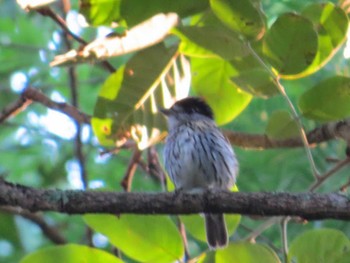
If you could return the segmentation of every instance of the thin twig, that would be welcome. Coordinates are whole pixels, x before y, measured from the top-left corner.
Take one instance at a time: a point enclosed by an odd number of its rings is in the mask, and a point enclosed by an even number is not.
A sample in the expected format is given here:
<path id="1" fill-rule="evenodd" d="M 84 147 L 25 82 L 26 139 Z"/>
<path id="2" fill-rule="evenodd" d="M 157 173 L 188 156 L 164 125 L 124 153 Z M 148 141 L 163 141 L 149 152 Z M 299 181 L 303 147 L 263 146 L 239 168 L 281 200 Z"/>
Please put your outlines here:
<path id="1" fill-rule="evenodd" d="M 347 189 L 350 185 L 350 178 L 346 183 L 341 186 L 339 190 L 342 192 L 346 192 Z"/>
<path id="2" fill-rule="evenodd" d="M 147 169 L 149 174 L 161 182 L 162 190 L 166 190 L 167 181 L 166 180 L 166 176 L 164 171 L 160 163 L 158 153 L 153 145 L 147 149 L 147 158 L 148 162 Z"/>
<path id="3" fill-rule="evenodd" d="M 60 16 L 54 12 L 52 10 L 50 7 L 42 7 L 44 8 L 37 9 L 37 12 L 44 16 L 48 16 L 49 17 L 54 21 L 70 36 L 74 39 L 81 44 L 85 45 L 88 44 L 85 40 L 81 38 L 72 32 L 67 25 L 65 20 Z"/>
<path id="4" fill-rule="evenodd" d="M 45 7 L 38 9 L 37 12 L 44 16 L 48 16 L 49 17 L 58 24 L 67 35 L 71 37 L 84 46 L 88 44 L 88 42 L 83 39 L 72 32 L 67 25 L 65 20 L 54 12 L 53 12 L 51 8 L 47 7 Z M 102 61 L 101 64 L 103 67 L 111 73 L 113 73 L 117 70 L 107 61 Z"/>
<path id="5" fill-rule="evenodd" d="M 182 221 L 181 221 L 179 217 L 177 217 L 177 222 L 179 230 L 180 233 L 182 238 L 185 252 L 185 257 L 186 259 L 190 259 L 190 256 L 188 248 L 188 242 L 186 232 L 185 226 Z"/>
<path id="6" fill-rule="evenodd" d="M 33 213 L 30 212 L 20 208 L 8 207 L 2 207 L 1 206 L 0 211 L 17 215 L 21 216 L 26 219 L 29 220 L 37 225 L 42 231 L 44 235 L 54 243 L 57 244 L 65 244 L 66 240 L 65 239 L 57 229 L 47 224 L 43 217 L 37 214 Z"/>
<path id="7" fill-rule="evenodd" d="M 65 114 L 74 120 L 80 123 L 83 123 L 90 124 L 91 116 L 81 112 L 75 107 L 69 104 L 56 102 L 52 100 L 38 90 L 30 87 L 28 87 L 23 91 L 22 96 L 26 99 L 27 99 L 40 103 L 49 108 L 53 110 L 55 110 Z"/>
<path id="8" fill-rule="evenodd" d="M 287 263 L 288 263 L 288 240 L 287 229 L 288 221 L 291 219 L 288 217 L 283 217 L 281 221 L 281 233 L 282 245 L 284 258 L 284 262 Z"/>
<path id="9" fill-rule="evenodd" d="M 276 251 L 280 253 L 282 253 L 281 249 L 275 246 L 275 244 L 271 241 L 272 240 L 262 234 L 260 234 L 260 235 L 255 238 L 259 238 L 265 243 L 266 243 L 272 248 Z M 241 223 L 240 223 L 239 227 L 242 229 L 243 229 L 248 232 L 253 232 L 254 230 Z"/>
<path id="10" fill-rule="evenodd" d="M 20 112 L 24 111 L 32 102 L 32 100 L 22 97 L 19 98 L 19 99 L 3 108 L 0 113 L 0 123 L 4 122 L 7 119 L 16 115 Z"/>
<path id="11" fill-rule="evenodd" d="M 267 229 L 269 228 L 278 222 L 279 218 L 277 217 L 272 217 L 268 219 L 261 224 L 248 235 L 242 239 L 249 241 L 250 242 L 251 242 L 255 240 L 259 235 Z"/>
<path id="12" fill-rule="evenodd" d="M 126 192 L 130 192 L 131 190 L 132 180 L 137 168 L 139 161 L 141 157 L 142 152 L 136 147 L 135 148 L 133 154 L 129 162 L 126 173 L 125 174 L 121 183 L 121 185 Z"/>
<path id="13" fill-rule="evenodd" d="M 82 183 L 85 190 L 88 189 L 88 175 L 86 169 L 85 161 L 85 157 L 83 153 L 82 134 L 82 128 L 81 124 L 77 121 L 75 121 L 76 131 L 75 138 L 74 151 L 79 165 L 80 171 L 80 179 Z M 68 67 L 68 76 L 69 86 L 71 94 L 71 102 L 73 106 L 78 109 L 79 107 L 78 80 L 77 81 L 76 67 Z M 70 50 L 72 47 L 70 36 L 72 36 L 72 32 L 67 28 L 66 21 L 56 14 L 50 9 L 48 9 L 49 16 L 55 21 L 64 29 L 63 33 L 63 37 L 65 45 L 67 50 Z M 86 239 L 88 245 L 93 246 L 93 240 L 92 242 L 93 234 L 93 230 L 87 226 L 86 229 Z M 63 1 L 61 7 L 63 12 L 66 16 L 70 8 L 70 1 Z M 73 34 L 73 38 L 79 41 L 80 38 L 76 38 Z"/>
<path id="14" fill-rule="evenodd" d="M 281 94 L 286 101 L 292 113 L 292 114 L 298 125 L 300 136 L 304 145 L 305 150 L 309 161 L 314 178 L 318 178 L 319 177 L 319 173 L 317 169 L 312 155 L 311 152 L 305 131 L 296 111 L 296 110 L 293 104 L 286 93 L 286 92 L 279 80 L 279 76 L 274 73 L 265 63 L 261 58 L 250 45 L 250 41 L 247 44 L 249 48 L 253 55 L 258 61 L 270 74 L 273 78 Z"/>
<path id="15" fill-rule="evenodd" d="M 313 185 L 310 187 L 309 191 L 313 192 L 314 191 L 327 179 L 332 176 L 338 171 L 350 163 L 350 159 L 349 157 L 339 162 L 332 168 L 327 172 L 321 176 L 317 178 Z"/>

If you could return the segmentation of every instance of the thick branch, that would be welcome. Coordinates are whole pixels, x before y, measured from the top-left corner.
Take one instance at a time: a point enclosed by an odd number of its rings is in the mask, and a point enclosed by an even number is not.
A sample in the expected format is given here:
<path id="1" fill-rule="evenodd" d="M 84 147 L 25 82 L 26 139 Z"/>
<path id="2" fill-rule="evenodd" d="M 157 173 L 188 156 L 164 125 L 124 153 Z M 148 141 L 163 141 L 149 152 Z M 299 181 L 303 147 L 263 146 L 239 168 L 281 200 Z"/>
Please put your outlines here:
<path id="1" fill-rule="evenodd" d="M 0 206 L 17 206 L 30 211 L 54 211 L 71 214 L 98 213 L 105 213 L 118 214 L 122 213 L 145 214 L 188 214 L 204 212 L 211 212 L 216 213 L 220 212 L 267 216 L 299 216 L 306 219 L 325 219 L 329 218 L 345 220 L 350 220 L 350 199 L 343 195 L 335 193 L 324 194 L 308 193 L 240 193 L 209 191 L 201 193 L 125 193 L 69 190 L 65 191 L 36 189 L 6 182 L 0 180 Z"/>
<path id="2" fill-rule="evenodd" d="M 241 147 L 248 148 L 268 149 L 273 148 L 283 148 L 302 147 L 303 145 L 302 141 L 299 137 L 291 138 L 280 140 L 270 138 L 266 135 L 256 134 L 250 134 L 242 132 L 238 132 L 225 130 L 224 133 L 229 140 L 231 144 Z M 320 143 L 328 141 L 334 139 L 339 138 L 345 140 L 349 145 L 350 141 L 350 119 L 346 119 L 341 121 L 335 122 L 326 123 L 314 129 L 307 133 L 307 140 L 311 146 Z"/>

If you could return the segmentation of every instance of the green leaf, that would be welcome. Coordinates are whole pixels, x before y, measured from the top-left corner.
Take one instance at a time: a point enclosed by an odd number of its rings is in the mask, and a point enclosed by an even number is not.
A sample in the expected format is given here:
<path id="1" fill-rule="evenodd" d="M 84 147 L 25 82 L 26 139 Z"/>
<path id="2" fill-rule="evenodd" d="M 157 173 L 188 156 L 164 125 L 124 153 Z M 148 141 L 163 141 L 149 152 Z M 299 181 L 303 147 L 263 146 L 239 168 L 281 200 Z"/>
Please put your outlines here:
<path id="1" fill-rule="evenodd" d="M 341 76 L 336 76 L 334 77 L 328 78 L 315 85 L 314 87 L 302 94 L 299 101 L 299 107 L 303 115 L 308 118 L 321 121 L 328 121 L 339 120 L 350 116 L 350 78 Z"/>
<path id="2" fill-rule="evenodd" d="M 215 263 L 239 262 L 250 263 L 257 263 L 255 262 L 264 263 L 281 263 L 278 257 L 273 250 L 266 246 L 259 244 L 254 244 L 242 242 L 237 243 L 231 243 L 227 248 L 223 250 L 219 250 L 216 252 Z"/>
<path id="3" fill-rule="evenodd" d="M 311 74 L 315 72 L 325 65 L 334 55 L 344 42 L 346 38 L 348 27 L 349 22 L 346 14 L 341 8 L 336 6 L 332 3 L 317 3 L 309 5 L 302 13 L 302 15 L 308 18 L 314 23 L 314 27 L 317 31 L 318 35 L 318 47 L 316 55 L 311 65 L 308 66 L 304 71 L 297 75 L 292 78 L 299 78 L 304 77 Z"/>
<path id="4" fill-rule="evenodd" d="M 120 263 L 124 262 L 113 255 L 101 250 L 91 247 L 73 244 L 68 244 L 60 246 L 50 247 L 38 250 L 28 255 L 22 259 L 20 263 L 36 263 L 40 262 L 51 263 L 75 263 L 80 262 L 89 263 Z"/>
<path id="5" fill-rule="evenodd" d="M 349 261 L 350 255 L 350 251 L 347 251 L 334 261 L 334 263 L 348 263 Z"/>
<path id="6" fill-rule="evenodd" d="M 235 57 L 240 56 L 244 56 L 248 54 L 248 49 L 235 33 L 223 27 L 213 26 L 205 26 L 201 27 L 193 26 L 189 26 L 185 27 L 179 27 L 175 32 L 181 39 L 180 51 L 185 54 L 189 56 L 202 57 L 215 57 L 214 53 L 220 56 L 225 59 L 229 60 Z"/>
<path id="7" fill-rule="evenodd" d="M 216 121 L 220 125 L 230 122 L 233 119 L 248 105 L 252 97 L 251 95 L 241 90 L 231 81 L 231 78 L 238 73 L 229 62 L 222 59 L 210 58 L 205 59 L 195 58 L 191 58 L 192 77 L 192 86 L 196 94 L 205 98 L 208 103 L 213 109 Z"/>
<path id="8" fill-rule="evenodd" d="M 214 263 L 215 261 L 215 251 L 209 251 L 209 252 L 201 254 L 198 258 L 198 262 L 196 263 Z"/>
<path id="9" fill-rule="evenodd" d="M 253 95 L 258 97 L 267 98 L 277 94 L 279 92 L 275 82 L 271 74 L 264 69 L 256 68 L 258 69 L 253 69 L 240 72 L 237 76 L 233 77 L 232 80 L 239 88 Z"/>
<path id="10" fill-rule="evenodd" d="M 186 230 L 187 232 L 191 234 L 192 237 L 203 242 L 206 242 L 206 237 L 204 219 L 202 216 L 198 215 L 186 215 L 180 217 L 184 224 L 185 224 Z M 230 215 L 226 214 L 224 215 L 228 233 L 229 237 L 230 236 L 234 233 L 238 226 L 240 221 L 241 217 L 240 215 Z"/>
<path id="11" fill-rule="evenodd" d="M 300 235 L 295 239 L 291 243 L 289 252 L 288 257 L 288 262 L 297 262 L 318 263 L 322 262 L 333 263 L 338 261 L 336 260 L 341 258 L 344 254 L 349 251 L 350 247 L 350 242 L 345 234 L 338 230 L 325 228 L 325 229 L 310 230 Z"/>
<path id="12" fill-rule="evenodd" d="M 178 14 L 182 18 L 187 17 L 206 10 L 209 6 L 208 1 L 198 0 L 179 0 L 175 1 L 171 0 L 147 0 L 147 2 L 138 0 L 128 0 L 126 1 L 122 1 L 121 8 L 121 12 L 123 17 L 127 22 L 129 26 L 135 25 L 146 19 L 158 13 L 166 13 L 173 12 Z"/>
<path id="13" fill-rule="evenodd" d="M 227 26 L 232 30 L 237 32 L 243 35 L 249 39 L 261 39 L 265 31 L 265 18 L 259 6 L 257 7 L 255 6 L 257 2 L 254 3 L 249 0 L 242 1 L 228 0 L 210 0 L 210 4 L 213 11 L 216 16 Z"/>
<path id="14" fill-rule="evenodd" d="M 299 130 L 297 122 L 292 117 L 289 112 L 283 110 L 279 110 L 272 113 L 272 114 L 267 125 L 265 133 L 266 133 L 268 137 L 275 139 L 285 139 L 298 136 L 299 134 Z"/>
<path id="15" fill-rule="evenodd" d="M 86 19 L 90 24 L 95 26 L 102 25 L 109 25 L 113 22 L 117 22 L 121 20 L 120 10 L 121 0 L 81 0 L 79 4 L 79 11 Z"/>
<path id="16" fill-rule="evenodd" d="M 40 50 L 45 51 L 45 47 L 47 46 L 47 42 L 50 37 L 48 31 L 50 30 L 46 24 L 40 29 L 32 23 L 28 23 L 28 17 L 18 16 L 15 23 L 14 22 L 13 18 L 7 17 L 0 19 L 1 34 L 3 35 L 3 40 L 1 40 L 0 65 L 0 71 L 2 76 L 10 76 L 14 71 L 28 67 L 33 67 L 34 63 L 39 68 L 41 63 L 39 63 L 40 59 L 39 52 Z M 20 59 L 14 59 L 14 57 L 20 57 Z M 25 47 L 21 45 L 25 43 Z"/>
<path id="17" fill-rule="evenodd" d="M 13 246 L 17 248 L 21 248 L 22 246 L 19 234 L 16 226 L 15 219 L 14 215 L 5 213 L 0 213 L 0 237 L 10 242 Z"/>
<path id="18" fill-rule="evenodd" d="M 265 56 L 271 64 L 278 72 L 280 75 L 285 76 L 298 74 L 303 71 L 311 65 L 316 55 L 318 44 L 317 34 L 311 21 L 299 15 L 292 13 L 288 13 L 280 16 L 268 31 L 264 39 L 263 46 L 263 52 Z"/>
<path id="19" fill-rule="evenodd" d="M 184 251 L 181 237 L 174 223 L 167 216 L 152 216 L 130 215 L 121 215 L 120 217 L 109 215 L 85 215 L 84 219 L 87 224 L 96 231 L 101 233 L 108 237 L 112 244 L 124 252 L 127 256 L 139 261 L 144 262 L 165 263 L 177 261 L 183 256 Z"/>
<path id="20" fill-rule="evenodd" d="M 92 119 L 92 124 L 93 130 L 102 145 L 113 145 L 115 141 L 122 141 L 130 135 L 137 142 L 140 149 L 146 148 L 154 141 L 161 136 L 161 130 L 165 130 L 166 124 L 164 116 L 158 113 L 157 108 L 170 106 L 172 97 L 178 99 L 187 95 L 189 89 L 190 69 L 187 60 L 177 54 L 175 49 L 168 50 L 161 44 L 160 44 L 141 51 L 134 55 L 124 67 L 122 67 L 108 78 L 101 89 L 94 111 L 94 115 Z M 171 83 L 167 84 L 167 79 L 171 79 Z"/>

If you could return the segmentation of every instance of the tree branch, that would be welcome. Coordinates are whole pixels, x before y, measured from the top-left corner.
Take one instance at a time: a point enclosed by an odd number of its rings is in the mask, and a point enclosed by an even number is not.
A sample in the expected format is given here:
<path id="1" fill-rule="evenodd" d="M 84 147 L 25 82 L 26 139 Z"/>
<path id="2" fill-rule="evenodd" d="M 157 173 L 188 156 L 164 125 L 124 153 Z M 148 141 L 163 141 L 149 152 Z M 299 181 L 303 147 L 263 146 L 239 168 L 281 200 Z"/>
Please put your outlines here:
<path id="1" fill-rule="evenodd" d="M 238 132 L 225 130 L 223 131 L 225 135 L 229 140 L 231 144 L 244 148 L 259 149 L 285 148 L 302 147 L 303 143 L 301 139 L 297 137 L 280 140 L 270 138 L 266 135 L 256 134 L 250 134 L 243 132 Z M 350 119 L 346 119 L 339 121 L 326 123 L 314 129 L 307 133 L 307 139 L 310 145 L 311 146 L 319 143 L 328 141 L 334 139 L 340 138 L 350 144 Z"/>
<path id="2" fill-rule="evenodd" d="M 299 137 L 285 139 L 283 140 L 278 140 L 271 138 L 263 134 L 251 134 L 244 132 L 239 132 L 228 130 L 223 130 L 223 132 L 233 146 L 234 145 L 240 147 L 251 149 L 289 148 L 302 147 L 303 143 Z M 314 129 L 307 133 L 307 139 L 310 145 L 311 146 L 320 143 L 339 138 L 347 142 L 348 146 L 350 143 L 350 118 L 340 121 L 326 123 Z M 62 103 L 54 102 L 39 91 L 30 87 L 23 92 L 22 96 L 27 99 L 38 102 L 51 109 L 59 111 L 65 114 L 77 122 L 82 123 L 90 124 L 91 116 L 80 111 L 75 107 L 66 103 Z M 23 102 L 22 97 L 19 101 L 6 107 L 0 114 L 0 118 L 6 119 L 15 111 L 22 106 Z"/>
<path id="3" fill-rule="evenodd" d="M 39 90 L 29 87 L 27 88 L 26 88 L 22 94 L 23 99 L 28 99 L 42 104 L 48 108 L 58 111 L 65 114 L 71 118 L 79 123 L 85 123 L 90 124 L 90 122 L 91 116 L 88 115 L 81 112 L 75 107 L 67 103 L 61 103 L 53 101 L 41 92 Z"/>
<path id="4" fill-rule="evenodd" d="M 350 220 L 350 199 L 346 196 L 335 193 L 322 194 L 312 193 L 246 193 L 220 192 L 212 190 L 199 193 L 182 192 L 178 193 L 127 193 L 69 190 L 52 190 L 36 189 L 7 182 L 0 180 L 0 206 L 17 206 L 32 212 L 39 211 L 53 211 L 70 214 L 103 213 L 119 214 L 123 213 L 144 214 L 188 214 L 204 212 L 221 213 L 236 213 L 246 215 L 275 216 L 298 216 L 308 220 L 325 219 L 331 219 Z"/>
<path id="5" fill-rule="evenodd" d="M 6 120 L 11 117 L 16 115 L 26 109 L 26 107 L 30 105 L 33 102 L 29 99 L 27 99 L 23 97 L 20 97 L 18 100 L 8 105 L 1 110 L 0 115 L 0 123 L 4 122 Z"/>
<path id="6" fill-rule="evenodd" d="M 63 237 L 59 231 L 55 227 L 51 226 L 45 221 L 43 217 L 37 214 L 32 213 L 22 209 L 15 209 L 12 207 L 2 207 L 0 211 L 17 215 L 19 215 L 28 220 L 29 220 L 37 225 L 42 231 L 46 237 L 56 244 L 65 244 L 66 242 L 65 238 Z"/>

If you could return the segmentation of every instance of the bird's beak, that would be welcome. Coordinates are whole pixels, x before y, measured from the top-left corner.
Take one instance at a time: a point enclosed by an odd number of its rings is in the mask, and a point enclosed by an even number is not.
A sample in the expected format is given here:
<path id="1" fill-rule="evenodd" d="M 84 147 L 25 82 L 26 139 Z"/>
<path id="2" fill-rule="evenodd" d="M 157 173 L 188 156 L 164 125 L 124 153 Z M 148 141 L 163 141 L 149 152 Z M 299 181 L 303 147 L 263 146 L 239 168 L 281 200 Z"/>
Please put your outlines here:
<path id="1" fill-rule="evenodd" d="M 171 114 L 171 110 L 170 109 L 160 108 L 159 111 L 166 116 L 169 116 Z"/>

